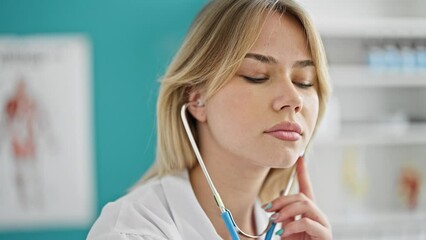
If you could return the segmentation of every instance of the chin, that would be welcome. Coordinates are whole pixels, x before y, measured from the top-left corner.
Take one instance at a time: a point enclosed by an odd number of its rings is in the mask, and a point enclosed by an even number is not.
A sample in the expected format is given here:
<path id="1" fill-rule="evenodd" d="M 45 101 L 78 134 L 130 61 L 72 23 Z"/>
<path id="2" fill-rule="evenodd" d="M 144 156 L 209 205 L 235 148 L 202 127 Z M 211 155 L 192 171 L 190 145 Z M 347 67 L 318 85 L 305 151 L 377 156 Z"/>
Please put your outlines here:
<path id="1" fill-rule="evenodd" d="M 256 165 L 261 167 L 268 168 L 291 168 L 296 163 L 299 158 L 302 151 L 303 147 L 299 146 L 284 146 L 280 145 L 279 147 L 272 147 L 268 146 L 267 148 L 259 148 L 254 151 L 246 152 L 243 157 L 246 158 L 248 162 L 251 162 Z"/>
<path id="2" fill-rule="evenodd" d="M 289 160 L 283 161 L 282 162 L 275 164 L 277 165 L 272 168 L 291 168 L 296 163 L 297 159 L 296 157 L 294 160 L 290 160 L 289 162 Z"/>
<path id="3" fill-rule="evenodd" d="M 290 155 L 271 157 L 267 159 L 263 159 L 263 161 L 262 162 L 258 162 L 258 165 L 267 168 L 291 168 L 296 162 L 299 157 L 297 154 L 292 154 Z"/>
<path id="4" fill-rule="evenodd" d="M 293 166 L 297 161 L 300 156 L 295 152 L 293 153 L 288 153 L 278 156 L 274 159 L 271 159 L 271 164 L 273 168 L 289 168 Z"/>

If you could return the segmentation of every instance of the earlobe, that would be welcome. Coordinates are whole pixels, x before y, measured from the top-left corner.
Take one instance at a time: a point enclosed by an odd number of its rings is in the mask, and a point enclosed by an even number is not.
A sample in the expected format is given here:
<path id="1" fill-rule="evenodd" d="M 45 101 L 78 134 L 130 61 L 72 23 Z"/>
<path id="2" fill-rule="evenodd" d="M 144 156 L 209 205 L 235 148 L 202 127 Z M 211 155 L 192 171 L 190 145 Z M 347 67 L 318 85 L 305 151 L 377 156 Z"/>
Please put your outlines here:
<path id="1" fill-rule="evenodd" d="M 204 122 L 207 120 L 205 108 L 205 104 L 200 93 L 196 91 L 192 92 L 191 92 L 189 96 L 188 108 L 189 113 L 197 120 L 200 122 Z"/>

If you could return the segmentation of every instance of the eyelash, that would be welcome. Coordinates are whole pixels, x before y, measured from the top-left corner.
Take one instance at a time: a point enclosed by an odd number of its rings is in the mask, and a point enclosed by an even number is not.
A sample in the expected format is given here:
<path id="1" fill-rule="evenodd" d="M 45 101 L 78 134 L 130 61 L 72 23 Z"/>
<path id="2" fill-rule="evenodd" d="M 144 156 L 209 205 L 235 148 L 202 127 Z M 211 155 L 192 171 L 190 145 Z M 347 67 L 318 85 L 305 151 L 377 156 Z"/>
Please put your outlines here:
<path id="1" fill-rule="evenodd" d="M 266 77 L 262 78 L 254 78 L 246 76 L 242 76 L 244 79 L 252 83 L 259 84 L 267 81 L 269 78 Z"/>
<path id="2" fill-rule="evenodd" d="M 246 76 L 242 76 L 243 78 L 252 83 L 259 84 L 260 84 L 267 81 L 270 78 L 264 77 L 266 78 L 254 78 Z M 292 82 L 298 87 L 304 89 L 306 89 L 314 86 L 314 84 L 310 83 L 304 83 Z"/>
<path id="3" fill-rule="evenodd" d="M 294 82 L 292 83 L 294 84 L 300 88 L 305 89 L 309 88 L 314 86 L 314 84 L 310 83 L 304 84 L 306 83 L 302 83 Z"/>

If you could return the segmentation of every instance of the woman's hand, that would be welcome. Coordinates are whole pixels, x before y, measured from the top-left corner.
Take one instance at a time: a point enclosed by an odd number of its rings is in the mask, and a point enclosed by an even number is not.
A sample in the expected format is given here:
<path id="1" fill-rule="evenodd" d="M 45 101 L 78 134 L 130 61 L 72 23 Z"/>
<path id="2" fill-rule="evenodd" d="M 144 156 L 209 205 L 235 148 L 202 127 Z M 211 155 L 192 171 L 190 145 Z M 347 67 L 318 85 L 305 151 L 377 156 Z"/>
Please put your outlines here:
<path id="1" fill-rule="evenodd" d="M 304 158 L 300 157 L 297 163 L 297 168 L 296 168 L 299 185 L 299 193 L 297 194 L 285 196 L 281 196 L 271 202 L 265 209 L 268 212 L 277 212 L 270 218 L 277 223 L 282 223 L 282 229 L 278 230 L 277 233 L 283 239 L 290 240 L 309 240 L 311 239 L 326 240 L 332 239 L 332 234 L 331 227 L 325 215 L 317 206 L 314 202 L 313 192 L 307 170 Z M 295 216 L 297 216 L 300 215 L 301 219 L 295 220 Z"/>

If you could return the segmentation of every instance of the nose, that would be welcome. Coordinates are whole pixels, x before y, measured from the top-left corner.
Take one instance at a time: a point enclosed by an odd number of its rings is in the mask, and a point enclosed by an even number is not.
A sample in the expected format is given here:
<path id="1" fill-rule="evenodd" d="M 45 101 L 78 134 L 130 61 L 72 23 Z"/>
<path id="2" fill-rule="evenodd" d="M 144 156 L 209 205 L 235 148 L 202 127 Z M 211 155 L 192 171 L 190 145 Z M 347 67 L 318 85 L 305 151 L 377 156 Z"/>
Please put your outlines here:
<path id="1" fill-rule="evenodd" d="M 280 111 L 285 109 L 294 110 L 295 114 L 301 111 L 303 107 L 303 97 L 295 85 L 289 80 L 287 81 L 283 81 L 284 83 L 279 85 L 281 86 L 276 89 L 277 94 L 273 101 L 273 109 L 276 111 Z"/>

